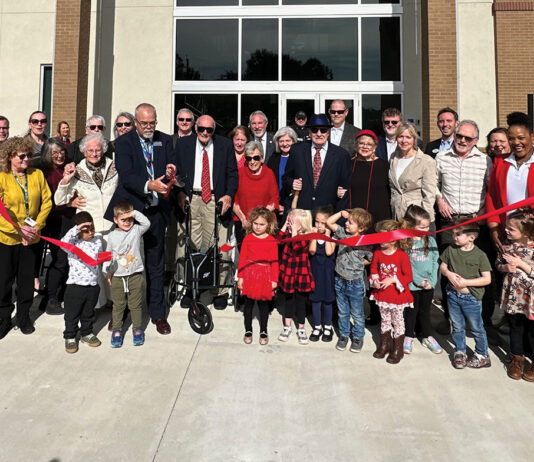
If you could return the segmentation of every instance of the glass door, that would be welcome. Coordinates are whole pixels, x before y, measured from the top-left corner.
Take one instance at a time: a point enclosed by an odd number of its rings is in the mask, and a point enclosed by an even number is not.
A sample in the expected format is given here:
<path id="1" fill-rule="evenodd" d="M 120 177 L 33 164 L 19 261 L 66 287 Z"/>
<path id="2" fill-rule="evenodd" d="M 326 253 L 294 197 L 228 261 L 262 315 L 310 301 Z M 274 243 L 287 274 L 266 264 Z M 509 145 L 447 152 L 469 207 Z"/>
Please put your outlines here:
<path id="1" fill-rule="evenodd" d="M 319 112 L 319 94 L 307 93 L 282 93 L 280 99 L 281 103 L 280 108 L 281 113 L 280 116 L 280 127 L 284 126 L 293 126 L 296 124 L 295 117 L 298 111 L 303 111 L 309 120 L 312 114 Z"/>
<path id="2" fill-rule="evenodd" d="M 361 127 L 360 98 L 359 94 L 336 93 L 330 94 L 322 93 L 320 96 L 320 112 L 328 114 L 329 109 L 332 102 L 337 99 L 343 100 L 348 111 L 349 112 L 345 121 L 357 127 Z"/>

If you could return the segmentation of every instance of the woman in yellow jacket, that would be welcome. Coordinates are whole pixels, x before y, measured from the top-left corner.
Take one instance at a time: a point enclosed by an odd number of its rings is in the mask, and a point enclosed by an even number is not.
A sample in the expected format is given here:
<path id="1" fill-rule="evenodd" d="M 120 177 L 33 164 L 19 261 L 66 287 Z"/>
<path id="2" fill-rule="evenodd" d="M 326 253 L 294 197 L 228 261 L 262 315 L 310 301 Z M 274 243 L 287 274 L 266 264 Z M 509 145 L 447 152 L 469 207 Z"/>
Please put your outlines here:
<path id="1" fill-rule="evenodd" d="M 33 301 L 34 285 L 34 266 L 38 251 L 39 232 L 45 225 L 45 221 L 52 207 L 51 193 L 42 171 L 30 167 L 33 150 L 33 142 L 20 137 L 12 137 L 0 145 L 0 197 L 10 218 L 19 227 L 15 227 L 4 218 L 0 216 L 0 340 L 8 333 L 12 326 L 11 314 L 14 308 L 12 301 L 12 287 L 15 280 L 17 285 L 17 322 L 22 334 L 31 334 L 35 330 L 28 314 Z"/>

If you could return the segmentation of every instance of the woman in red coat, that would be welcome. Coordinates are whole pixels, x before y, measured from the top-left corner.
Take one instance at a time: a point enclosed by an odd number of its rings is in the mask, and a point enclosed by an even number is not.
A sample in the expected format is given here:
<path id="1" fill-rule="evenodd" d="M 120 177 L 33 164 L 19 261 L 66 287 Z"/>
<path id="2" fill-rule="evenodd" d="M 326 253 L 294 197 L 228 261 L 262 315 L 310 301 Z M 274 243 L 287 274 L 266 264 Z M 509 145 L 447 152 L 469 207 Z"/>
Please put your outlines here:
<path id="1" fill-rule="evenodd" d="M 262 144 L 255 141 L 249 141 L 245 147 L 245 166 L 239 170 L 239 185 L 234 200 L 233 210 L 239 220 L 236 224 L 236 236 L 238 244 L 241 244 L 244 237 L 244 229 L 248 223 L 248 215 L 251 210 L 256 207 L 262 206 L 272 211 L 278 210 L 279 204 L 279 192 L 276 180 L 274 174 L 263 162 L 264 157 Z"/>

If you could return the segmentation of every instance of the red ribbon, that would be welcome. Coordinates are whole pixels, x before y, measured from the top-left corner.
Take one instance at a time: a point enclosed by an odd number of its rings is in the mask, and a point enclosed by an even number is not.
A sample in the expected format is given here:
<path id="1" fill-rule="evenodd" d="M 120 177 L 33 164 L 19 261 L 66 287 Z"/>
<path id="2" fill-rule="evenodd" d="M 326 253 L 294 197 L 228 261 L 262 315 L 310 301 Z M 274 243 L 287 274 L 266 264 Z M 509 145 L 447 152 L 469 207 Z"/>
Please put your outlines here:
<path id="1" fill-rule="evenodd" d="M 72 244 L 44 236 L 39 237 L 67 251 L 71 252 L 77 256 L 85 263 L 91 266 L 96 266 L 104 262 L 111 260 L 112 256 L 112 252 L 103 252 L 98 254 L 97 261 L 88 255 L 79 248 Z M 0 200 L 0 215 L 10 224 L 17 229 L 20 227 L 12 221 L 2 200 Z"/>

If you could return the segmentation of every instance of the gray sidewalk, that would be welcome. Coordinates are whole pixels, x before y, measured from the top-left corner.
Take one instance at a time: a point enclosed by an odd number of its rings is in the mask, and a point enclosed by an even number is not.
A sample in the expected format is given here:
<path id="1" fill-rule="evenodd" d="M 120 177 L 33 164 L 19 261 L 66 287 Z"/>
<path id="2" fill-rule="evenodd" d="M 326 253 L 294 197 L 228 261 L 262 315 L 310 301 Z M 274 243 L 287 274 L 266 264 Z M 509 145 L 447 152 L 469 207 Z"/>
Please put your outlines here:
<path id="1" fill-rule="evenodd" d="M 242 315 L 229 307 L 225 312 L 214 311 L 215 329 L 208 336 L 197 336 L 187 324 L 187 311 L 175 306 L 168 317 L 173 330 L 171 336 L 158 336 L 153 325 L 148 326 L 145 346 L 133 348 L 130 329 L 122 349 L 111 349 L 105 323 L 109 318 L 99 317 L 101 347 L 93 349 L 83 344 L 75 355 L 64 353 L 62 317 L 41 316 L 36 323 L 36 332 L 27 337 L 14 330 L 0 344 L 1 372 L 0 461 L 299 461 L 523 461 L 531 459 L 534 400 L 534 384 L 509 380 L 504 370 L 504 351 L 492 349 L 492 368 L 482 370 L 453 370 L 446 352 L 436 356 L 416 342 L 413 353 L 396 366 L 371 357 L 375 347 L 370 331 L 366 332 L 365 345 L 361 354 L 335 351 L 335 342 L 299 345 L 294 335 L 286 345 L 276 340 L 282 323 L 276 310 L 269 318 L 270 345 L 259 347 L 256 321 L 253 345 L 243 344 Z M 442 345 L 452 352 L 452 344 Z"/>

